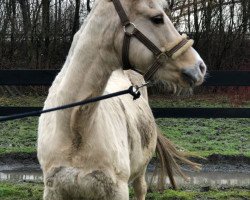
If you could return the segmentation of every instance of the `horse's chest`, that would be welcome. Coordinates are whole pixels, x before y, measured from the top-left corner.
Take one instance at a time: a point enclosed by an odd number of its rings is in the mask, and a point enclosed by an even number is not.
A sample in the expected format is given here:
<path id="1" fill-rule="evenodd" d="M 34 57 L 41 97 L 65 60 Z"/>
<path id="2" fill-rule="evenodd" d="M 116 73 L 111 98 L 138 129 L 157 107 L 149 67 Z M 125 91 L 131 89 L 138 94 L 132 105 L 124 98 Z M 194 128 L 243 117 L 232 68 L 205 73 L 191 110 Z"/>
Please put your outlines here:
<path id="1" fill-rule="evenodd" d="M 149 106 L 147 102 L 142 99 L 135 101 L 128 97 L 122 97 L 124 98 L 119 98 L 108 100 L 104 103 L 100 105 L 100 112 L 98 117 L 99 121 L 97 128 L 100 127 L 97 132 L 101 132 L 100 137 L 103 135 L 102 130 L 106 130 L 106 134 L 101 141 L 111 148 L 107 155 L 112 155 L 112 162 L 116 164 L 116 169 L 120 169 L 125 170 L 124 168 L 129 167 L 130 175 L 130 180 L 137 176 L 145 168 L 152 156 L 155 150 L 157 136 L 156 129 L 155 121 Z M 99 149 L 101 145 L 97 145 Z M 101 124 L 106 126 L 100 126 Z M 116 151 L 112 151 L 113 148 Z M 124 162 L 128 164 L 126 166 Z"/>
<path id="2" fill-rule="evenodd" d="M 135 176 L 144 169 L 147 164 L 151 158 L 155 150 L 157 136 L 156 129 L 155 121 L 152 113 L 147 102 L 143 101 L 135 102 L 133 106 L 125 110 L 125 113 L 127 121 L 128 142 L 131 174 L 132 177 Z"/>
<path id="3" fill-rule="evenodd" d="M 137 147 L 140 148 L 143 150 L 149 148 L 149 145 L 150 147 L 152 137 L 154 137 L 155 127 L 155 123 L 153 117 L 147 112 L 143 112 L 144 110 L 140 109 L 142 110 L 137 111 L 136 117 L 133 119 L 134 121 L 129 120 L 127 123 L 128 124 L 127 129 L 128 127 L 128 133 L 129 137 L 132 137 L 131 140 L 135 139 L 134 140 L 136 141 L 129 141 L 137 144 L 137 146 L 139 142 L 141 144 Z M 133 148 L 130 149 L 133 150 Z M 134 135 L 134 139 L 133 137 Z"/>

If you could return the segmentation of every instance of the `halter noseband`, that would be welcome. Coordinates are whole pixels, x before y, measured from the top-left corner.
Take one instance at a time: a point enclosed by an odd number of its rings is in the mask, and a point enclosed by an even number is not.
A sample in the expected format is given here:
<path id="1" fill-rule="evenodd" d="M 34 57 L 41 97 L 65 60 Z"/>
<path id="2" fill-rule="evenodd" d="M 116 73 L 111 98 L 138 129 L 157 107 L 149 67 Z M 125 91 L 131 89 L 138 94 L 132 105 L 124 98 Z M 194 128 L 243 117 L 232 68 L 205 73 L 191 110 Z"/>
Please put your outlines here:
<path id="1" fill-rule="evenodd" d="M 142 74 L 139 70 L 135 69 L 130 63 L 129 58 L 129 50 L 131 37 L 133 36 L 135 37 L 141 42 L 154 54 L 155 58 L 154 62 L 151 65 L 143 76 L 144 76 L 145 81 L 148 81 L 165 61 L 168 57 L 173 59 L 178 56 L 177 52 L 182 49 L 183 53 L 188 47 L 192 46 L 193 42 L 194 41 L 186 39 L 186 36 L 182 37 L 182 40 L 168 51 L 167 50 L 163 52 L 141 32 L 139 31 L 133 23 L 131 23 L 122 6 L 120 2 L 120 0 L 112 0 L 116 10 L 120 18 L 122 26 L 123 26 L 125 34 L 124 37 L 122 51 L 122 56 L 123 68 L 124 70 L 131 69 L 136 71 Z"/>

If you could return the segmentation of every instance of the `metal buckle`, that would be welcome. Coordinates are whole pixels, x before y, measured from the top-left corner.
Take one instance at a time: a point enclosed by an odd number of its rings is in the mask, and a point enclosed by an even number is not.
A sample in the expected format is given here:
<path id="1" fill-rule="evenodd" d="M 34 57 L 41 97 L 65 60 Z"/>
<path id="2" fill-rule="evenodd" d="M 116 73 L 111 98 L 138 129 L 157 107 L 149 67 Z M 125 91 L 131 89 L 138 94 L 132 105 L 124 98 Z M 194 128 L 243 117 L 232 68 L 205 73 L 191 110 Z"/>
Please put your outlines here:
<path id="1" fill-rule="evenodd" d="M 125 34 L 129 35 L 130 36 L 134 34 L 136 28 L 135 24 L 134 24 L 130 22 L 126 25 L 124 26 L 123 26 Z"/>
<path id="2" fill-rule="evenodd" d="M 162 53 L 158 55 L 156 59 L 162 63 L 166 61 L 168 57 L 165 52 L 162 52 Z"/>

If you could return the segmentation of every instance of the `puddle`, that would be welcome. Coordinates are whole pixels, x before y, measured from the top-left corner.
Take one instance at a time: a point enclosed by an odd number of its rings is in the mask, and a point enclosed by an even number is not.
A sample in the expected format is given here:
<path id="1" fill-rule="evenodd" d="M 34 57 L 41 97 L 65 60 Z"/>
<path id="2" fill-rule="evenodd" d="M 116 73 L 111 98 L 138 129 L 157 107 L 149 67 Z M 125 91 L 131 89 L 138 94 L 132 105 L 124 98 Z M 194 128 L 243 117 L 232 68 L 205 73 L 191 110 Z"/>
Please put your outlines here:
<path id="1" fill-rule="evenodd" d="M 43 180 L 42 173 L 41 171 L 3 171 L 1 172 L 0 173 L 0 181 L 32 181 L 39 181 L 39 182 Z"/>
<path id="2" fill-rule="evenodd" d="M 179 177 L 175 177 L 178 186 L 184 187 L 203 186 L 212 186 L 214 187 L 229 186 L 233 187 L 237 186 L 244 187 L 249 187 L 250 185 L 250 174 L 236 172 L 232 173 L 225 172 L 191 172 L 189 171 L 184 173 L 190 177 L 189 183 L 183 179 Z M 40 182 L 43 180 L 42 173 L 41 171 L 25 171 L 21 170 L 23 171 L 4 171 L 0 172 L 0 181 L 6 180 L 9 181 L 36 181 Z M 148 171 L 147 176 L 147 180 L 148 184 L 151 181 L 152 177 L 152 173 Z M 168 177 L 165 182 L 169 185 L 170 183 Z M 153 178 L 153 184 L 156 180 L 156 178 Z"/>
<path id="3" fill-rule="evenodd" d="M 185 181 L 183 178 L 179 177 L 175 177 L 176 182 L 178 186 L 187 187 L 199 186 L 200 187 L 205 186 L 222 187 L 220 186 L 235 187 L 235 186 L 242 187 L 249 187 L 250 185 L 250 174 L 241 173 L 237 172 L 235 173 L 231 173 L 225 172 L 227 173 L 221 172 L 185 172 L 185 174 L 189 177 L 189 181 Z M 148 173 L 147 176 L 147 180 L 148 184 L 151 181 L 152 177 L 152 173 Z M 170 182 L 169 179 L 167 177 L 166 182 L 169 186 Z M 152 182 L 152 183 L 156 183 L 156 178 L 154 178 Z"/>

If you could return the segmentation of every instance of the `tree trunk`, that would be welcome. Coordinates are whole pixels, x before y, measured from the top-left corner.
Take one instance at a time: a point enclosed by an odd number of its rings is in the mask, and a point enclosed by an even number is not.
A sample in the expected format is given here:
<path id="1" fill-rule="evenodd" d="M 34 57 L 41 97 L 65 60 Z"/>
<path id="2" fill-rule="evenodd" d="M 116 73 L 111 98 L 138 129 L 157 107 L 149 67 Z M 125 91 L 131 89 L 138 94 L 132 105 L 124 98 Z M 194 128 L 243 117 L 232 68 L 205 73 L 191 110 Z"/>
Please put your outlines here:
<path id="1" fill-rule="evenodd" d="M 248 6 L 247 17 L 247 22 L 248 30 L 250 33 L 250 2 L 248 2 Z"/>
<path id="2" fill-rule="evenodd" d="M 75 8 L 75 12 L 73 26 L 71 37 L 71 42 L 73 39 L 74 34 L 78 31 L 79 27 L 79 16 L 80 4 L 80 0 L 75 0 L 75 5 L 76 3 Z"/>
<path id="3" fill-rule="evenodd" d="M 248 14 L 247 9 L 249 2 L 246 0 L 242 0 L 242 23 L 243 31 L 243 35 L 244 37 L 247 31 L 247 29 L 249 18 L 249 12 Z"/>
<path id="4" fill-rule="evenodd" d="M 207 2 L 207 6 L 205 6 L 205 26 L 206 32 L 209 36 L 211 28 L 212 10 L 212 4 L 211 0 Z"/>
<path id="5" fill-rule="evenodd" d="M 49 62 L 50 64 L 49 57 L 49 53 L 50 37 L 49 38 L 50 30 L 50 14 L 49 10 L 50 4 L 50 0 L 42 0 L 42 20 L 43 42 L 43 59 L 42 59 L 45 66 L 43 67 L 48 68 L 49 66 Z"/>
<path id="6" fill-rule="evenodd" d="M 22 14 L 23 22 L 23 28 L 24 32 L 25 44 L 23 50 L 24 48 L 24 56 L 26 59 L 26 64 L 29 64 L 31 59 L 32 51 L 32 47 L 30 42 L 31 24 L 30 13 L 30 9 L 29 5 L 28 0 L 18 0 L 19 2 Z"/>
<path id="7" fill-rule="evenodd" d="M 220 37 L 223 33 L 224 35 L 224 24 L 223 9 L 223 1 L 225 0 L 219 0 L 219 5 L 220 3 L 219 8 L 219 29 Z"/>
<path id="8" fill-rule="evenodd" d="M 190 6 L 188 6 L 188 23 L 187 21 L 188 25 L 188 32 L 191 33 L 191 24 L 190 11 Z M 190 5 L 190 0 L 188 0 L 188 5 Z"/>
<path id="9" fill-rule="evenodd" d="M 0 32 L 0 39 L 1 43 L 0 47 L 1 53 L 1 57 L 4 57 L 6 53 L 6 38 L 8 26 L 10 20 L 11 12 L 11 8 L 10 4 L 8 0 L 6 0 L 5 7 L 5 18 L 3 22 L 2 28 Z"/>
<path id="10" fill-rule="evenodd" d="M 194 38 L 196 42 L 196 45 L 199 39 L 199 21 L 198 17 L 199 19 L 198 14 L 198 9 L 197 0 L 194 0 L 194 21 L 195 33 Z"/>
<path id="11" fill-rule="evenodd" d="M 11 22 L 11 39 L 10 54 L 10 59 L 13 60 L 13 58 L 15 47 L 15 32 L 16 16 L 16 0 L 11 0 L 11 7 L 12 11 Z"/>

